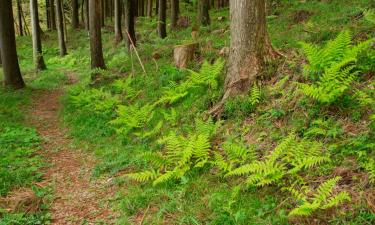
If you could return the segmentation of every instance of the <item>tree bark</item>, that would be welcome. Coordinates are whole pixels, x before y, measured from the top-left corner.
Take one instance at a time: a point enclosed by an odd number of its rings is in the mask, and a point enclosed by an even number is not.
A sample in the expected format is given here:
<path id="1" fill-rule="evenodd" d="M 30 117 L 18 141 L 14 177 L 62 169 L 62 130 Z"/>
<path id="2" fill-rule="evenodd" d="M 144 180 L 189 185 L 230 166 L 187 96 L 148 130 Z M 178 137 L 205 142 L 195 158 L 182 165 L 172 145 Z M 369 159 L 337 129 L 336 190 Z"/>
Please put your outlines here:
<path id="1" fill-rule="evenodd" d="M 0 3 L 0 52 L 2 60 L 2 64 L 4 76 L 4 86 L 14 89 L 19 89 L 24 87 L 25 85 L 21 75 L 19 64 L 18 62 L 16 46 L 14 24 L 13 26 L 14 21 L 12 5 L 12 0 L 1 0 Z"/>
<path id="2" fill-rule="evenodd" d="M 93 69 L 98 68 L 105 69 L 106 67 L 104 61 L 102 48 L 101 27 L 101 21 L 100 23 L 101 13 L 100 0 L 90 0 L 89 2 L 90 34 L 90 41 L 91 63 L 91 68 Z"/>
<path id="3" fill-rule="evenodd" d="M 61 0 L 56 0 L 56 10 L 57 24 L 58 38 L 59 42 L 60 56 L 64 57 L 67 53 L 67 51 L 65 41 L 65 32 L 64 27 L 63 14 L 62 9 Z"/>
<path id="4" fill-rule="evenodd" d="M 273 59 L 277 57 L 277 53 L 273 50 L 268 37 L 266 22 L 265 0 L 255 0 L 251 1 L 245 0 L 231 0 L 230 5 L 231 25 L 230 23 L 231 39 L 228 69 L 225 84 L 225 92 L 221 102 L 211 109 L 210 114 L 215 116 L 219 116 L 222 110 L 223 105 L 228 98 L 248 91 L 259 75 L 262 72 L 265 62 Z"/>
<path id="5" fill-rule="evenodd" d="M 152 17 L 153 5 L 153 0 L 147 0 L 147 15 L 148 17 Z"/>
<path id="6" fill-rule="evenodd" d="M 22 36 L 23 36 L 23 27 L 22 23 L 23 25 L 22 18 L 22 9 L 21 0 L 17 0 L 17 17 L 19 25 L 19 35 Z"/>
<path id="7" fill-rule="evenodd" d="M 51 28 L 51 24 L 50 13 L 50 9 L 49 4 L 50 4 L 49 0 L 45 0 L 46 17 L 47 28 L 50 30 Z"/>
<path id="8" fill-rule="evenodd" d="M 51 28 L 52 30 L 56 30 L 56 21 L 55 6 L 55 0 L 50 0 L 50 6 L 49 4 L 50 10 L 50 18 Z"/>
<path id="9" fill-rule="evenodd" d="M 134 14 L 136 10 L 137 10 L 135 2 L 137 0 L 126 0 L 125 7 L 125 15 L 126 39 L 126 45 L 129 51 L 133 42 L 134 45 L 136 45 L 135 23 L 134 17 L 136 16 Z M 130 35 L 130 39 L 129 37 Z"/>
<path id="10" fill-rule="evenodd" d="M 85 26 L 86 30 L 89 30 L 89 1 L 91 0 L 84 0 L 85 9 L 86 17 Z"/>
<path id="11" fill-rule="evenodd" d="M 144 17 L 144 0 L 138 0 L 138 8 L 139 12 L 138 15 L 142 17 Z"/>
<path id="12" fill-rule="evenodd" d="M 42 51 L 42 47 L 40 33 L 39 21 L 38 6 L 37 0 L 30 0 L 30 13 L 31 17 L 32 33 L 33 53 L 34 62 L 36 71 L 45 70 L 46 66 L 44 60 Z"/>
<path id="13" fill-rule="evenodd" d="M 74 29 L 78 29 L 79 27 L 79 21 L 78 4 L 78 0 L 73 0 L 71 1 L 72 13 L 72 28 Z"/>
<path id="14" fill-rule="evenodd" d="M 121 27 L 121 14 L 122 16 L 121 9 L 121 0 L 114 0 L 114 4 L 115 18 L 115 39 L 116 43 L 118 43 L 123 39 Z"/>
<path id="15" fill-rule="evenodd" d="M 210 9 L 209 4 L 210 6 L 209 0 L 198 0 L 198 19 L 201 25 L 206 26 L 207 26 L 210 24 L 209 7 Z"/>
<path id="16" fill-rule="evenodd" d="M 179 0 L 171 0 L 171 29 L 174 30 L 178 27 L 177 26 L 179 15 Z"/>
<path id="17" fill-rule="evenodd" d="M 159 8 L 158 25 L 158 33 L 159 37 L 163 39 L 167 36 L 166 27 L 166 0 L 159 0 Z"/>

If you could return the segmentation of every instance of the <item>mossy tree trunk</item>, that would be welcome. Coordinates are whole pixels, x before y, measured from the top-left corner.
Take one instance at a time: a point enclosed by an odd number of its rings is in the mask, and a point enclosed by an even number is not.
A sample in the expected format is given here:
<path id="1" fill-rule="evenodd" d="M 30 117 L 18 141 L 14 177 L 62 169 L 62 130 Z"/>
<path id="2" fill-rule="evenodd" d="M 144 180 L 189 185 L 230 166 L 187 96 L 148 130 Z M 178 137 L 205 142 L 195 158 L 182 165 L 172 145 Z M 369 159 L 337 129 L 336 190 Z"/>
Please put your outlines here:
<path id="1" fill-rule="evenodd" d="M 166 26 L 166 0 L 159 0 L 159 5 L 158 22 L 158 33 L 159 37 L 164 39 L 167 35 Z"/>
<path id="2" fill-rule="evenodd" d="M 57 23 L 58 39 L 60 52 L 60 56 L 64 57 L 67 53 L 67 51 L 65 42 L 65 38 L 64 21 L 63 16 L 62 5 L 61 0 L 56 0 L 56 15 Z"/>
<path id="3" fill-rule="evenodd" d="M 0 3 L 0 52 L 2 60 L 2 64 L 4 76 L 4 86 L 14 89 L 19 89 L 24 87 L 25 85 L 21 75 L 19 64 L 18 62 L 16 46 L 14 24 L 13 26 L 14 21 L 12 5 L 12 0 L 1 0 Z"/>
<path id="4" fill-rule="evenodd" d="M 38 5 L 37 0 L 30 0 L 30 13 L 31 17 L 32 33 L 33 53 L 33 57 L 36 71 L 44 70 L 47 68 L 46 67 L 43 56 L 42 50 L 41 37 L 40 32 L 41 30 L 39 26 L 39 22 Z"/>
<path id="5" fill-rule="evenodd" d="M 103 53 L 102 48 L 101 25 L 101 13 L 100 0 L 90 0 L 89 2 L 90 34 L 90 41 L 91 63 L 91 68 L 93 69 L 98 68 L 105 69 L 106 67 L 104 61 Z"/>

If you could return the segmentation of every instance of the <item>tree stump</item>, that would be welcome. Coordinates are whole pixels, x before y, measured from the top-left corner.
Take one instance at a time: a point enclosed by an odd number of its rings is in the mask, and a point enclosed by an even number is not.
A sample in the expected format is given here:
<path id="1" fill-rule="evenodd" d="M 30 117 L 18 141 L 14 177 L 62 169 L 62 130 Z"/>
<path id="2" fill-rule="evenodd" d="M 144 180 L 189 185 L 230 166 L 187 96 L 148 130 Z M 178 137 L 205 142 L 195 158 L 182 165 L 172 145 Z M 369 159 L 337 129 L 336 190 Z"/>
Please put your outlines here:
<path id="1" fill-rule="evenodd" d="M 195 54 L 197 51 L 199 47 L 199 44 L 197 43 L 192 43 L 188 44 L 175 46 L 174 51 L 174 58 L 175 66 L 181 69 L 182 68 L 187 68 L 188 63 L 193 60 L 194 60 L 195 56 Z"/>

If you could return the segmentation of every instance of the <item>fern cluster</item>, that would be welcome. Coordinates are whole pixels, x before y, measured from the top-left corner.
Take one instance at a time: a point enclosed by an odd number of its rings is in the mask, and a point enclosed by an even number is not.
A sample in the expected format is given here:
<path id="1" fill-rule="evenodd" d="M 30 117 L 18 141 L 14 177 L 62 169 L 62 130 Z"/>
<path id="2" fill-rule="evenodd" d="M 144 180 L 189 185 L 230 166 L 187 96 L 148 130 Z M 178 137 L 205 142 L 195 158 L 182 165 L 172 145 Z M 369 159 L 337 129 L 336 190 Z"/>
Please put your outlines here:
<path id="1" fill-rule="evenodd" d="M 117 112 L 117 116 L 114 120 L 110 121 L 110 125 L 111 124 L 117 128 L 116 131 L 120 134 L 126 135 L 127 134 L 134 129 L 138 128 L 142 128 L 152 119 L 154 114 L 153 109 L 154 111 L 154 106 L 148 104 L 143 106 L 139 106 L 136 104 L 134 105 L 122 105 L 118 106 Z"/>
<path id="2" fill-rule="evenodd" d="M 110 92 L 105 91 L 102 89 L 89 89 L 87 90 L 80 90 L 79 93 L 74 93 L 74 91 L 71 91 L 70 95 L 69 95 L 71 103 L 76 107 L 82 109 L 86 109 L 84 110 L 104 113 L 110 113 L 120 104 L 120 100 L 117 96 L 113 96 Z"/>
<path id="3" fill-rule="evenodd" d="M 307 170 L 330 160 L 330 158 L 322 152 L 322 147 L 320 143 L 306 140 L 305 139 L 299 140 L 294 133 L 292 133 L 281 142 L 269 155 L 267 155 L 262 159 L 256 159 L 246 164 L 240 166 L 230 171 L 226 175 L 227 177 L 232 176 L 247 176 L 246 185 L 264 186 L 274 184 L 278 184 L 283 178 L 292 176 L 292 177 L 302 170 Z"/>
<path id="4" fill-rule="evenodd" d="M 356 68 L 358 54 L 369 47 L 372 40 L 365 41 L 353 46 L 351 41 L 352 37 L 349 31 L 342 31 L 335 39 L 330 41 L 323 47 L 319 47 L 315 45 L 307 43 L 302 43 L 302 48 L 308 60 L 309 64 L 304 67 L 305 73 L 311 77 L 314 82 L 313 84 L 307 84 L 301 83 L 299 86 L 303 93 L 321 103 L 331 103 L 338 99 L 350 86 L 359 71 Z"/>
<path id="5" fill-rule="evenodd" d="M 157 185 L 175 179 L 181 179 L 186 173 L 194 168 L 200 168 L 206 165 L 210 159 L 211 151 L 211 145 L 210 140 L 220 125 L 220 123 L 215 123 L 211 120 L 207 121 L 208 122 L 197 121 L 195 131 L 187 135 L 187 137 L 173 133 L 168 136 L 162 138 L 157 141 L 165 147 L 162 152 L 158 152 L 146 153 L 143 157 L 152 163 L 154 169 L 136 173 L 127 174 L 128 177 L 140 182 L 153 181 L 153 185 Z"/>
<path id="6" fill-rule="evenodd" d="M 131 86 L 134 81 L 133 77 L 126 77 L 128 78 L 119 79 L 113 82 L 112 85 L 113 88 L 116 93 L 123 94 L 125 99 L 130 101 L 134 99 L 139 95 L 141 91 L 138 91 Z"/>
<path id="7" fill-rule="evenodd" d="M 190 69 L 190 75 L 188 79 L 178 84 L 175 82 L 170 82 L 169 87 L 164 88 L 162 97 L 158 100 L 157 104 L 161 104 L 165 103 L 169 104 L 173 104 L 186 96 L 190 93 L 193 88 L 203 86 L 207 86 L 212 89 L 217 89 L 218 85 L 217 78 L 221 72 L 224 66 L 225 60 L 219 59 L 212 65 L 206 61 L 203 64 L 199 72 L 191 71 Z"/>
<path id="8" fill-rule="evenodd" d="M 350 201 L 350 197 L 348 193 L 344 191 L 335 194 L 333 189 L 337 184 L 341 177 L 336 177 L 326 181 L 319 186 L 316 190 L 312 190 L 312 189 L 306 186 L 303 187 L 298 190 L 294 187 L 286 188 L 296 199 L 299 202 L 303 203 L 297 207 L 289 212 L 289 216 L 309 216 L 313 214 L 316 210 L 321 209 L 327 209 L 338 205 L 346 201 Z"/>

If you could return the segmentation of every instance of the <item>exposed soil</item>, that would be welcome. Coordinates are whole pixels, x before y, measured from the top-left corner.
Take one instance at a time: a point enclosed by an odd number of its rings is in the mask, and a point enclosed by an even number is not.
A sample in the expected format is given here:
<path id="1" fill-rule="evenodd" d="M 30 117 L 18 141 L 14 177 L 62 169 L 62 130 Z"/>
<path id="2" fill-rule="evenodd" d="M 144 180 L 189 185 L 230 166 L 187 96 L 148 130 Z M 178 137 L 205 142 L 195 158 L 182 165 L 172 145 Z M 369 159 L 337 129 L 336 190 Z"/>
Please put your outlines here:
<path id="1" fill-rule="evenodd" d="M 38 132 L 43 139 L 41 154 L 50 164 L 45 171 L 45 179 L 51 184 L 54 189 L 54 200 L 51 207 L 52 224 L 113 224 L 116 216 L 110 209 L 108 201 L 113 195 L 114 191 L 106 179 L 91 179 L 92 170 L 95 164 L 95 160 L 91 154 L 83 151 L 74 146 L 72 141 L 67 135 L 67 130 L 60 127 L 58 114 L 61 107 L 59 99 L 63 92 L 62 90 L 55 90 L 51 91 L 43 91 L 36 96 L 33 101 L 33 107 L 30 111 L 32 124 L 37 128 Z"/>

